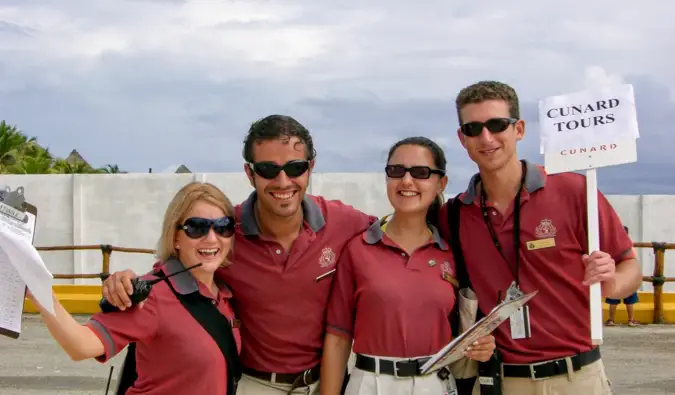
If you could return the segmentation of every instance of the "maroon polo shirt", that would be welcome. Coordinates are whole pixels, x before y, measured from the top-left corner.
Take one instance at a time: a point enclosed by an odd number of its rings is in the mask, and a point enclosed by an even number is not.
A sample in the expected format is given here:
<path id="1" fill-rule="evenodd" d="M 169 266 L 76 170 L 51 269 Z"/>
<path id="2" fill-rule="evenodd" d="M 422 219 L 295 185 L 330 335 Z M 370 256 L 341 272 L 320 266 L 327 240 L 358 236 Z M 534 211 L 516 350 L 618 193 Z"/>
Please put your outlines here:
<path id="1" fill-rule="evenodd" d="M 589 287 L 582 284 L 585 268 L 581 259 L 588 249 L 586 225 L 586 194 L 585 177 L 575 173 L 547 175 L 543 167 L 526 162 L 526 177 L 521 196 L 520 223 L 520 287 L 523 292 L 540 291 L 529 303 L 532 336 L 528 339 L 512 340 L 510 334 L 510 326 L 508 320 L 495 331 L 496 341 L 506 363 L 531 363 L 573 355 L 591 349 L 589 299 Z M 459 196 L 462 203 L 460 214 L 460 238 L 468 272 L 482 312 L 488 313 L 496 304 L 498 291 L 504 293 L 515 278 L 514 224 L 513 203 L 503 216 L 487 202 L 489 218 L 507 260 L 502 257 L 496 248 L 483 218 L 476 186 L 480 178 L 478 173 L 471 180 L 467 190 Z M 600 249 L 610 254 L 617 263 L 635 257 L 631 242 L 619 218 L 603 194 L 598 192 Z M 441 234 L 448 235 L 447 204 L 440 212 Z M 532 242 L 539 248 L 532 248 Z"/>
<path id="2" fill-rule="evenodd" d="M 455 278 L 455 265 L 450 251 L 437 230 L 432 227 L 433 234 L 429 241 L 410 256 L 382 231 L 380 223 L 376 222 L 365 232 L 349 242 L 340 259 L 327 313 L 327 332 L 354 340 L 353 349 L 355 353 L 389 357 L 409 358 L 433 355 L 451 340 L 452 335 L 448 317 L 455 305 L 455 287 L 443 277 L 445 272 Z"/>
<path id="3" fill-rule="evenodd" d="M 138 378 L 132 387 L 128 390 L 127 395 L 140 394 L 154 395 L 165 394 L 225 394 L 227 386 L 227 367 L 225 359 L 218 345 L 185 308 L 164 281 L 154 285 L 150 294 L 142 308 L 134 308 L 124 311 L 108 313 L 97 313 L 85 324 L 97 335 L 104 345 L 105 354 L 95 359 L 100 362 L 106 362 L 131 342 L 137 342 L 136 355 Z M 185 272 L 168 279 L 177 292 L 184 295 L 198 292 L 204 297 L 210 299 L 220 312 L 234 323 L 234 314 L 229 302 L 232 295 L 227 287 L 221 286 L 218 294 L 215 298 L 205 285 L 195 280 L 189 272 Z M 185 268 L 179 260 L 169 260 L 161 267 L 165 274 L 170 274 Z M 241 337 L 237 328 L 232 329 L 238 349 L 241 350 Z"/>
<path id="4" fill-rule="evenodd" d="M 347 241 L 364 231 L 376 218 L 367 215 L 339 201 L 325 199 L 319 196 L 306 195 L 302 205 L 304 220 L 302 230 L 289 251 L 285 251 L 275 240 L 262 236 L 253 212 L 257 193 L 253 192 L 248 199 L 236 208 L 237 226 L 233 248 L 232 264 L 216 273 L 233 289 L 235 311 L 241 320 L 242 348 L 241 361 L 246 367 L 266 372 L 283 373 L 298 373 L 317 365 L 320 361 L 325 331 L 325 316 L 329 293 L 334 276 L 331 274 L 317 281 L 316 279 L 333 271 Z"/>

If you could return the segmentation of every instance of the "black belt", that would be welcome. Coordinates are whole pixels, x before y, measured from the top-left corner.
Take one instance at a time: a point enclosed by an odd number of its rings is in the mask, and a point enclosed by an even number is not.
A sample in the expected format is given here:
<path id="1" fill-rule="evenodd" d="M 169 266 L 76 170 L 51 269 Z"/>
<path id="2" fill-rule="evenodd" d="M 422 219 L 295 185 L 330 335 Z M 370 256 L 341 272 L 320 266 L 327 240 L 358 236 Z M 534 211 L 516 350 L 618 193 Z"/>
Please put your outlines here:
<path id="1" fill-rule="evenodd" d="M 274 374 L 269 372 L 265 372 L 246 367 L 243 367 L 243 373 L 258 379 L 271 382 L 274 375 L 274 383 L 302 386 L 310 385 L 319 380 L 320 374 L 320 365 L 316 365 L 315 367 L 299 373 L 278 373 Z"/>
<path id="2" fill-rule="evenodd" d="M 394 361 L 383 359 L 379 359 L 379 373 L 391 375 L 397 377 L 412 377 L 421 375 L 420 371 L 421 367 L 431 358 L 425 357 L 425 358 Z M 357 354 L 356 359 L 355 367 L 365 371 L 376 373 L 377 360 L 374 358 Z"/>
<path id="3" fill-rule="evenodd" d="M 568 373 L 568 366 L 565 358 L 555 360 L 530 364 L 503 364 L 503 373 L 504 377 L 509 377 L 530 378 L 533 380 L 540 380 Z M 601 358 L 600 350 L 596 347 L 590 351 L 578 354 L 570 357 L 573 371 L 578 371 L 583 367 L 597 361 Z"/>

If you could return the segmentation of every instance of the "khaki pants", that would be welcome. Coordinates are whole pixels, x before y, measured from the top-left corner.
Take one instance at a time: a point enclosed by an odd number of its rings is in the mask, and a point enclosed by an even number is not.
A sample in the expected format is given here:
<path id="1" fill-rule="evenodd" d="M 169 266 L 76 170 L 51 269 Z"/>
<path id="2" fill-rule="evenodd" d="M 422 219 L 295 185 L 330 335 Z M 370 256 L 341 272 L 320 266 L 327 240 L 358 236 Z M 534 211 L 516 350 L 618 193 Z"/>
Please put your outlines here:
<path id="1" fill-rule="evenodd" d="M 602 359 L 583 367 L 579 371 L 568 374 L 556 376 L 546 379 L 535 381 L 529 378 L 517 378 L 507 377 L 503 378 L 502 395 L 613 395 L 609 379 L 607 377 Z M 472 395 L 480 395 L 480 388 L 477 380 Z"/>
<path id="2" fill-rule="evenodd" d="M 236 395 L 275 395 L 286 394 L 291 387 L 289 384 L 276 384 L 243 374 L 237 389 Z M 294 390 L 292 394 L 319 395 L 319 381 L 309 386 L 301 387 Z"/>

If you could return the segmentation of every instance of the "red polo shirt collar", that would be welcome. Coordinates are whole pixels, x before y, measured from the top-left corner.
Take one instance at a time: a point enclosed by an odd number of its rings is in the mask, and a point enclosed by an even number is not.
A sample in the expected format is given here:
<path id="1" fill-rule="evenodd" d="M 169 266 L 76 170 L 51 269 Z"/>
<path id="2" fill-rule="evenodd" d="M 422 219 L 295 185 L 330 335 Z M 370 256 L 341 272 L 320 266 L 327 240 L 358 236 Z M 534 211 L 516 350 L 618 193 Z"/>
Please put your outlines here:
<path id="1" fill-rule="evenodd" d="M 189 271 L 187 271 L 168 278 L 168 280 L 176 291 L 177 292 L 182 295 L 186 295 L 201 291 L 200 290 L 199 284 Z M 172 257 L 159 267 L 160 269 L 166 276 L 184 269 L 185 267 L 178 258 Z M 219 289 L 219 293 L 226 298 L 232 298 L 232 291 L 217 277 L 214 280 Z M 204 296 L 210 297 L 208 293 Z"/>
<path id="2" fill-rule="evenodd" d="M 254 209 L 257 198 L 257 192 L 253 191 L 245 201 L 241 205 L 241 210 L 239 219 L 242 232 L 245 236 L 256 236 L 260 235 L 260 229 L 257 221 L 255 217 Z M 320 231 L 325 226 L 326 222 L 320 207 L 310 197 L 306 195 L 302 202 L 302 207 L 304 219 L 305 222 L 315 233 Z"/>
<path id="3" fill-rule="evenodd" d="M 520 161 L 525 164 L 526 172 L 526 176 L 524 186 L 525 191 L 528 193 L 532 193 L 544 187 L 546 183 L 547 175 L 544 168 L 538 164 L 531 163 L 526 160 Z M 479 172 L 473 175 L 465 192 L 462 193 L 459 198 L 465 204 L 472 204 L 478 198 L 476 188 L 481 179 Z"/>
<path id="4" fill-rule="evenodd" d="M 370 226 L 363 234 L 363 238 L 366 243 L 372 245 L 376 244 L 382 241 L 384 236 L 384 232 L 382 229 L 382 225 L 385 223 L 381 221 L 377 221 L 370 225 Z M 448 250 L 448 245 L 441 235 L 437 228 L 430 224 L 427 224 L 432 232 L 431 240 L 436 244 L 438 248 L 444 251 Z"/>

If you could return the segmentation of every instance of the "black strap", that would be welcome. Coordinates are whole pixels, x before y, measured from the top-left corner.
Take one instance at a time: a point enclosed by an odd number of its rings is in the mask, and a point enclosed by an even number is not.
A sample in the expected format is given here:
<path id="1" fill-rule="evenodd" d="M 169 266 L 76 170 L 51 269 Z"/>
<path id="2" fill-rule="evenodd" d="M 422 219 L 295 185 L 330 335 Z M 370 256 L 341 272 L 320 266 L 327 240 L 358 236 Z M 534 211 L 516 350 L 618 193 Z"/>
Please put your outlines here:
<path id="1" fill-rule="evenodd" d="M 501 245 L 492 225 L 486 205 L 487 196 L 485 191 L 484 184 L 481 188 L 480 205 L 484 221 L 487 227 L 495 246 L 512 271 L 517 286 L 519 285 L 520 253 L 519 255 L 520 245 L 520 204 L 521 192 L 524 185 L 526 174 L 526 167 L 524 163 L 522 163 L 522 173 L 518 191 L 514 200 L 514 238 L 515 266 L 514 270 L 510 267 L 510 261 L 503 253 Z"/>
<path id="2" fill-rule="evenodd" d="M 456 264 L 457 278 L 460 289 L 471 286 L 467 271 L 463 254 L 459 235 L 460 221 L 460 212 L 462 203 L 459 198 L 461 194 L 459 194 L 454 198 L 448 201 L 448 208 L 449 239 L 454 258 Z"/>
<path id="3" fill-rule="evenodd" d="M 118 375 L 116 395 L 126 395 L 128 389 L 134 384 L 138 377 L 136 367 L 136 343 L 130 343 L 127 347 L 127 353 L 120 370 L 120 374 Z"/>
<path id="4" fill-rule="evenodd" d="M 447 212 L 449 229 L 449 243 L 451 247 L 456 266 L 457 278 L 459 285 L 459 289 L 468 288 L 472 288 L 471 283 L 466 266 L 461 244 L 460 235 L 460 214 L 462 203 L 460 199 L 461 193 L 451 199 L 447 203 L 448 208 Z M 458 394 L 463 395 L 469 395 L 473 393 L 476 376 L 463 379 L 456 379 Z M 460 336 L 460 320 L 459 303 L 457 302 L 453 310 L 451 322 L 451 326 L 453 338 Z M 479 307 L 476 316 L 476 320 L 481 319 L 484 315 Z"/>
<path id="5" fill-rule="evenodd" d="M 461 194 L 458 194 L 455 198 L 451 199 L 447 202 L 448 209 L 447 211 L 449 230 L 449 243 L 452 250 L 456 268 L 457 278 L 460 290 L 464 288 L 471 288 L 471 283 L 466 266 L 461 245 L 459 230 L 460 226 L 460 214 L 462 202 L 459 198 Z M 453 337 L 459 336 L 460 332 L 459 324 L 460 320 L 459 303 L 456 303 L 452 313 L 451 326 Z M 477 320 L 484 316 L 479 308 L 476 316 Z"/>
<path id="6" fill-rule="evenodd" d="M 177 293 L 168 280 L 164 279 L 177 298 L 186 309 L 209 334 L 218 345 L 225 358 L 227 365 L 227 395 L 234 395 L 242 373 L 242 367 L 232 331 L 232 325 L 208 299 L 203 297 L 197 292 L 187 295 Z M 138 378 L 136 367 L 136 343 L 130 343 L 127 348 L 127 352 L 118 380 L 116 395 L 125 395 Z"/>
<path id="7" fill-rule="evenodd" d="M 209 299 L 204 297 L 197 292 L 184 295 L 180 294 L 174 289 L 169 280 L 165 280 L 178 299 L 188 311 L 211 336 L 219 347 L 225 358 L 227 365 L 227 395 L 234 395 L 236 391 L 237 385 L 242 375 L 242 367 L 232 329 L 232 324 L 217 308 Z"/>

